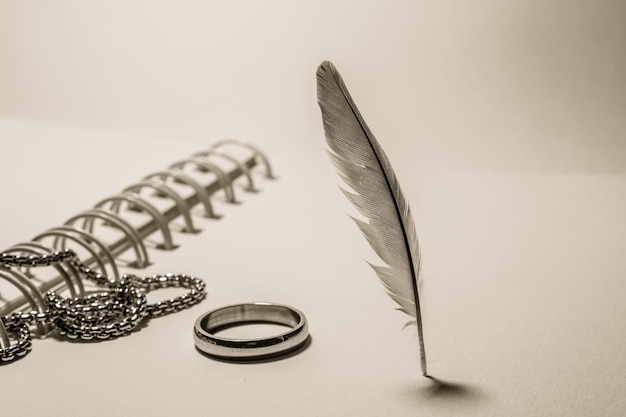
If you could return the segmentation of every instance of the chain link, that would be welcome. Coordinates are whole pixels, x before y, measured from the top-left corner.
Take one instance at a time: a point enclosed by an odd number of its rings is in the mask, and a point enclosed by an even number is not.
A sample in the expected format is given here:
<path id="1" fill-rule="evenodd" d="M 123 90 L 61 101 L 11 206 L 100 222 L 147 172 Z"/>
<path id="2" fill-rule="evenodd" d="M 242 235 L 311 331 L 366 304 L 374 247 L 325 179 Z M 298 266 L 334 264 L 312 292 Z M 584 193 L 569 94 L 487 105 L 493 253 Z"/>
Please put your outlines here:
<path id="1" fill-rule="evenodd" d="M 63 335 L 71 339 L 92 340 L 102 340 L 129 334 L 145 317 L 158 317 L 187 308 L 201 301 L 206 295 L 204 282 L 198 278 L 182 274 L 169 274 L 144 277 L 132 275 L 123 275 L 119 281 L 115 281 L 102 274 L 95 272 L 82 263 L 72 250 L 67 249 L 42 256 L 20 256 L 4 253 L 0 254 L 0 266 L 7 268 L 48 266 L 64 262 L 70 263 L 87 279 L 107 290 L 81 298 L 64 298 L 52 291 L 47 293 L 45 298 L 47 309 L 43 311 L 15 312 L 0 318 L 8 331 L 15 334 L 17 342 L 0 350 L 0 362 L 10 362 L 27 354 L 33 348 L 29 327 L 38 324 L 51 324 Z M 147 304 L 146 293 L 153 290 L 168 287 L 181 287 L 189 290 L 185 295 L 152 304 Z"/>

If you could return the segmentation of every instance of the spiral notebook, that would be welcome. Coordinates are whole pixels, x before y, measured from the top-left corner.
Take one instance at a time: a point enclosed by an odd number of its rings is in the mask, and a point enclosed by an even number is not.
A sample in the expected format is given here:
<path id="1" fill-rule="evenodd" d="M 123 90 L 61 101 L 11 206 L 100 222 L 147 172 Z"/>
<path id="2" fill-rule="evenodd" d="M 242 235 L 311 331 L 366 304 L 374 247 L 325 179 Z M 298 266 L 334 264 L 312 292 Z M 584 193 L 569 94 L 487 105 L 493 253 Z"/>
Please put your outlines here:
<path id="1" fill-rule="evenodd" d="M 213 199 L 220 198 L 228 204 L 238 204 L 240 192 L 257 193 L 256 177 L 260 175 L 268 179 L 274 178 L 270 161 L 263 151 L 248 142 L 234 139 L 227 139 L 218 142 L 185 158 L 173 162 L 163 169 L 150 173 L 130 184 L 118 193 L 103 198 L 91 207 L 70 217 L 61 225 L 42 231 L 31 240 L 17 243 L 3 250 L 3 255 L 34 258 L 45 256 L 67 249 L 73 250 L 85 265 L 114 280 L 121 278 L 120 266 L 137 273 L 154 263 L 159 251 L 172 251 L 178 248 L 175 238 L 177 233 L 194 234 L 202 232 L 193 221 L 197 216 L 218 220 L 222 216 L 214 206 Z M 83 297 L 90 292 L 90 282 L 84 281 L 75 268 L 61 263 L 45 268 L 30 268 L 26 266 L 14 268 L 0 266 L 0 317 L 19 311 L 35 311 L 43 314 L 46 306 L 41 294 L 51 291 L 72 297 Z M 5 328 L 4 323 L 0 319 L 0 348 L 5 349 L 11 346 L 14 335 Z M 33 331 L 44 337 L 53 330 L 48 326 L 33 326 Z M 16 358 L 2 356 L 3 361 L 9 362 Z"/>

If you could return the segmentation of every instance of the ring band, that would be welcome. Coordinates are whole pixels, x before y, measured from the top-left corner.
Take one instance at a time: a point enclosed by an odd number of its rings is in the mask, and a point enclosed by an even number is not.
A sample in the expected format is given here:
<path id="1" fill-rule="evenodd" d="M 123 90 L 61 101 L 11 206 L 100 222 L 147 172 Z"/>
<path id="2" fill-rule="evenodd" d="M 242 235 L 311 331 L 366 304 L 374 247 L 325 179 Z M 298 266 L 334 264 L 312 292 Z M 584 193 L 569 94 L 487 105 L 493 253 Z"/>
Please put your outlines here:
<path id="1" fill-rule="evenodd" d="M 196 320 L 194 328 L 194 341 L 197 348 L 206 354 L 220 358 L 235 359 L 258 359 L 266 357 L 272 357 L 292 351 L 302 345 L 308 339 L 308 325 L 304 314 L 293 307 L 273 303 L 259 302 L 233 305 L 215 309 L 203 314 Z M 269 323 L 278 324 L 290 327 L 289 331 L 265 338 L 243 339 L 234 339 L 217 336 L 215 332 L 226 328 L 249 323 Z"/>

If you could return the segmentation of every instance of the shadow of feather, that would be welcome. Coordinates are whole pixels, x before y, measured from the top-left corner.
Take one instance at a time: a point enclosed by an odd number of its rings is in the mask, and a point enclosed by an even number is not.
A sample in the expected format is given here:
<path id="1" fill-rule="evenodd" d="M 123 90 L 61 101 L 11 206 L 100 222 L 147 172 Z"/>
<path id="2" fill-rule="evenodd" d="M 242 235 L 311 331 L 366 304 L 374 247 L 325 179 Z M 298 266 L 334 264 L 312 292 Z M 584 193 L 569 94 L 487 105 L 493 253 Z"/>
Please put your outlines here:
<path id="1" fill-rule="evenodd" d="M 425 397 L 435 400 L 455 401 L 474 402 L 479 402 L 485 400 L 485 395 L 478 389 L 467 384 L 455 383 L 442 380 L 429 375 L 425 376 L 433 382 L 426 387 L 419 390 L 420 394 Z"/>

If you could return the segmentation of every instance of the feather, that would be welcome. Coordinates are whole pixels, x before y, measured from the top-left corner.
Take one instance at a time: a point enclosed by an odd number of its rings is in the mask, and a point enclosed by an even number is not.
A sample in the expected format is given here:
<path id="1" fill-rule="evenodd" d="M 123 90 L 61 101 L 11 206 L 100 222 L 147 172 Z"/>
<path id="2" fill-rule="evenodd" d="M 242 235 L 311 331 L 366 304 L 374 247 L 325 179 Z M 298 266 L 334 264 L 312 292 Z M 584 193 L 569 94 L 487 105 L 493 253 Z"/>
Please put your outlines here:
<path id="1" fill-rule="evenodd" d="M 342 190 L 348 199 L 368 221 L 353 219 L 375 252 L 387 266 L 379 266 L 370 264 L 384 286 L 387 293 L 399 306 L 399 310 L 413 318 L 409 323 L 417 326 L 422 375 L 427 376 L 426 358 L 423 337 L 420 301 L 420 253 L 416 231 L 407 200 L 402 193 L 398 181 L 389 161 L 382 148 L 366 124 L 350 95 L 339 73 L 331 62 L 325 61 L 317 69 L 317 92 L 319 105 L 321 109 L 329 157 L 340 176 L 353 191 Z"/>

